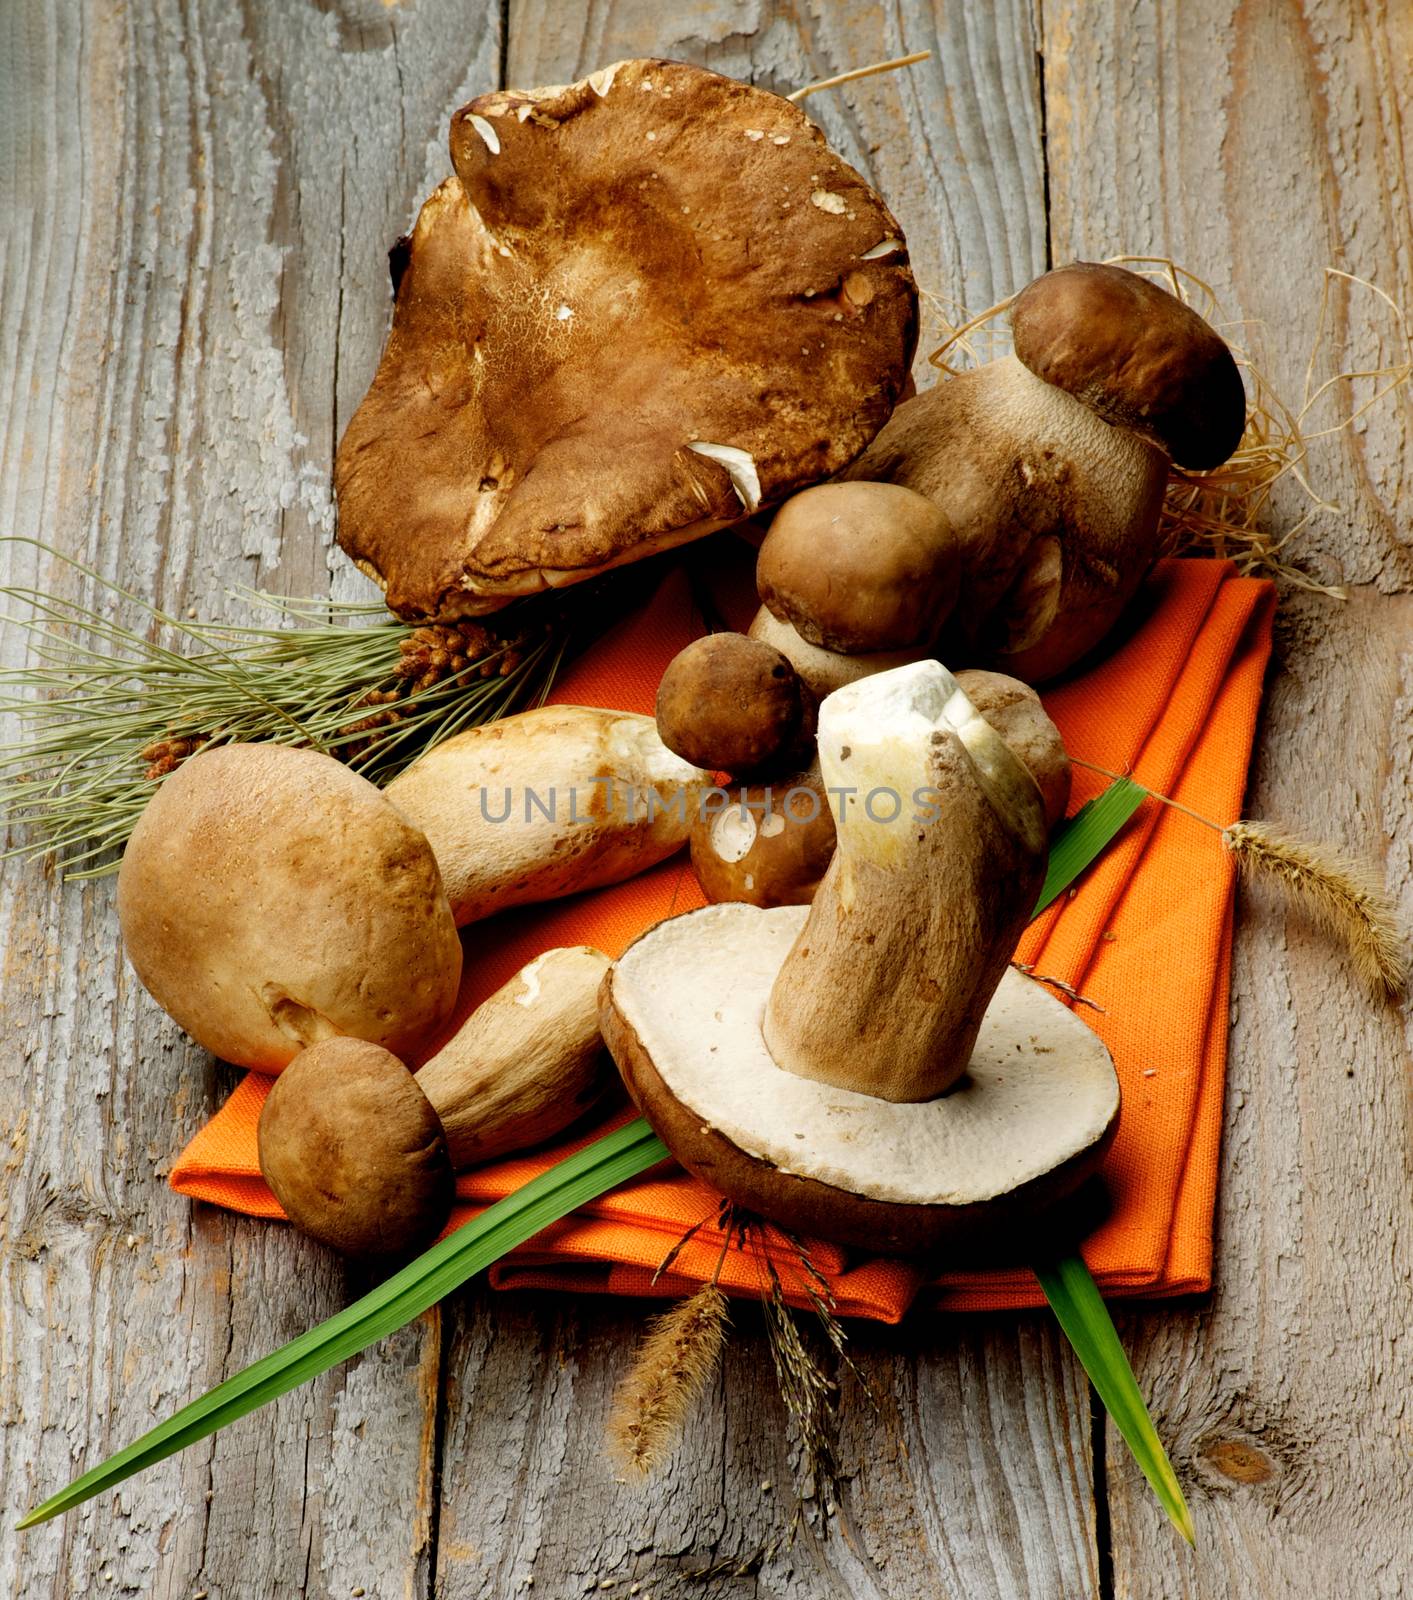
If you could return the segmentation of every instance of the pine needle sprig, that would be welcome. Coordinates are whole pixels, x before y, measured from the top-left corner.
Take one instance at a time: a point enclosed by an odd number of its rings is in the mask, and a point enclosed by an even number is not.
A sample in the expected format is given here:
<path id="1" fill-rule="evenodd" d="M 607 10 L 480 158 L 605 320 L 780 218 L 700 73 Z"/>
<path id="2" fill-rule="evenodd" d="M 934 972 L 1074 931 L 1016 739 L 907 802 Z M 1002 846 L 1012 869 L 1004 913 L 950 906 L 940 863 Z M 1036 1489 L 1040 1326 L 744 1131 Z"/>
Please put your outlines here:
<path id="1" fill-rule="evenodd" d="M 728 1300 L 713 1280 L 654 1320 L 635 1356 L 632 1367 L 618 1387 L 610 1414 L 608 1436 L 615 1456 L 628 1471 L 643 1477 L 659 1466 L 673 1450 L 684 1423 L 718 1368 L 729 1325 Z"/>
<path id="2" fill-rule="evenodd" d="M 1222 840 L 1243 874 L 1275 881 L 1300 904 L 1316 925 L 1345 945 L 1360 976 L 1373 992 L 1395 999 L 1408 988 L 1409 957 L 1393 903 L 1366 865 L 1258 822 L 1242 820 L 1222 830 Z"/>
<path id="3" fill-rule="evenodd" d="M 273 624 L 211 624 L 177 618 L 44 545 L 38 546 L 88 584 L 91 604 L 23 586 L 0 587 L 9 620 L 29 636 L 30 658 L 23 666 L 0 671 L 0 718 L 15 718 L 21 737 L 0 747 L 0 825 L 23 825 L 22 836 L 1 855 L 47 856 L 74 878 L 97 877 L 116 869 L 118 854 L 157 784 L 199 748 L 222 743 L 268 741 L 311 748 L 334 756 L 377 783 L 386 782 L 427 749 L 465 729 L 544 700 L 570 644 L 601 630 L 618 612 L 578 596 L 521 605 L 487 623 L 412 624 L 390 617 L 382 604 L 302 600 L 244 591 L 242 600 L 273 615 Z"/>

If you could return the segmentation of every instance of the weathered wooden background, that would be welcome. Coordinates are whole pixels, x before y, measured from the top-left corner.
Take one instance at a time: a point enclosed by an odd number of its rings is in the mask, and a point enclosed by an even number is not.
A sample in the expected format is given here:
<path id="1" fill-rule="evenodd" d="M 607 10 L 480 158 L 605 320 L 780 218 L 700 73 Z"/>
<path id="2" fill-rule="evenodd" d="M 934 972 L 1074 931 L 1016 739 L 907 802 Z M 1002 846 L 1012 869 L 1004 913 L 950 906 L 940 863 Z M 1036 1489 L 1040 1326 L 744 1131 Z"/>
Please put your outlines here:
<path id="1" fill-rule="evenodd" d="M 228 1091 L 233 1076 L 184 1043 L 123 971 L 109 883 L 81 891 L 13 862 L 2 876 L 4 1271 L 0 1279 L 1 1581 L 12 1595 L 332 1596 L 576 1596 L 595 1586 L 666 1597 L 1395 1596 L 1413 1593 L 1413 1299 L 1407 1014 L 1373 1013 L 1327 950 L 1278 902 L 1252 894 L 1240 908 L 1217 1291 L 1206 1303 L 1125 1315 L 1123 1327 L 1196 1514 L 1199 1553 L 1180 1548 L 1044 1317 L 960 1318 L 855 1334 L 860 1363 L 886 1397 L 886 1428 L 857 1406 L 843 1445 L 853 1542 L 810 1540 L 760 1560 L 787 1517 L 784 1426 L 757 1322 L 745 1311 L 723 1377 L 673 1469 L 646 1492 L 616 1484 L 600 1450 L 606 1400 L 642 1319 L 638 1306 L 465 1293 L 378 1349 L 58 1523 L 16 1536 L 13 1515 L 178 1404 L 338 1307 L 355 1287 L 326 1255 L 283 1230 L 192 1206 L 164 1186 L 165 1163 Z M 565 81 L 624 54 L 669 53 L 780 89 L 915 48 L 935 52 L 923 67 L 814 98 L 810 113 L 888 195 L 907 228 L 919 277 L 935 294 L 981 308 L 1059 259 L 1127 251 L 1171 254 L 1213 283 L 1285 394 L 1300 394 L 1325 265 L 1361 272 L 1413 307 L 1413 11 L 1406 0 L 867 0 L 404 0 L 5 0 L 0 6 L 0 525 L 47 539 L 171 607 L 225 615 L 236 582 L 309 593 L 358 587 L 330 546 L 332 448 L 373 370 L 390 308 L 384 250 L 444 171 L 448 111 L 487 86 Z M 1413 465 L 1406 394 L 1313 449 L 1311 469 L 1340 506 L 1301 545 L 1314 569 L 1351 585 L 1347 604 L 1287 592 L 1250 809 L 1371 853 L 1413 913 Z M 1332 302 L 1330 362 L 1359 366 L 1373 346 L 1372 297 L 1341 285 Z M 17 579 L 55 579 L 31 550 L 9 549 Z M 689 1577 L 720 1560 L 744 1565 L 739 1576 Z"/>

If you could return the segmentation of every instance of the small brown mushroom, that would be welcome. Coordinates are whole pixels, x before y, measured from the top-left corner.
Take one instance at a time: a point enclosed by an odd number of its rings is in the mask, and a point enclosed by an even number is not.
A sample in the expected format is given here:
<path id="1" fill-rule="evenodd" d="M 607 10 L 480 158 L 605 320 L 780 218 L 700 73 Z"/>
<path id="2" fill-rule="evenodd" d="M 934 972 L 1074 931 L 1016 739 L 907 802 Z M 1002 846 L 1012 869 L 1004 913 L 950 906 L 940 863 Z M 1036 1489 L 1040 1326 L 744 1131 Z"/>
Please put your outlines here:
<path id="1" fill-rule="evenodd" d="M 842 688 L 820 707 L 819 760 L 829 789 L 848 789 L 835 857 L 810 908 L 718 904 L 661 923 L 633 943 L 607 975 L 599 998 L 603 1033 L 633 1098 L 681 1162 L 737 1202 L 779 1223 L 867 1249 L 912 1254 L 1014 1228 L 1075 1189 L 1094 1170 L 1116 1127 L 1120 1091 L 1103 1042 L 1067 1006 L 1007 964 L 1044 870 L 1043 802 L 1033 779 L 945 668 L 924 662 Z"/>
<path id="2" fill-rule="evenodd" d="M 1042 276 L 1018 296 L 1012 312 L 1017 353 L 947 379 L 902 405 L 846 474 L 850 479 L 881 480 L 910 487 L 936 503 L 954 530 L 961 550 L 960 588 L 938 648 L 948 658 L 990 664 L 1032 683 L 1058 674 L 1091 650 L 1108 632 L 1160 553 L 1159 524 L 1171 457 L 1186 466 L 1214 466 L 1238 445 L 1245 417 L 1240 373 L 1224 342 L 1197 314 L 1152 282 L 1117 267 L 1077 263 Z"/>
<path id="3" fill-rule="evenodd" d="M 399 1255 L 426 1243 L 444 1228 L 454 1195 L 453 1173 L 502 1154 L 541 1143 L 577 1120 L 603 1093 L 608 1083 L 596 1012 L 596 993 L 609 964 L 606 955 L 589 947 L 565 947 L 544 952 L 477 1008 L 449 1042 L 414 1075 L 397 1056 L 377 1046 L 346 1038 L 329 1039 L 304 1050 L 273 1085 L 258 1122 L 260 1170 L 291 1221 L 301 1230 L 351 1256 Z"/>
<path id="4" fill-rule="evenodd" d="M 378 788 L 329 755 L 271 744 L 234 744 L 207 749 L 184 762 L 155 792 L 132 832 L 118 877 L 118 909 L 125 950 L 144 987 L 198 1043 L 229 1062 L 277 1073 L 306 1045 L 341 1034 L 408 1053 L 445 1021 L 455 1005 L 463 955 L 436 858 L 426 838 Z"/>
<path id="5" fill-rule="evenodd" d="M 700 538 L 841 469 L 883 424 L 903 390 L 916 338 L 916 292 L 900 227 L 872 187 L 831 149 L 800 107 L 763 90 L 678 61 L 623 60 L 570 85 L 485 93 L 453 115 L 449 140 L 454 174 L 426 200 L 411 235 L 379 372 L 340 442 L 335 469 L 340 542 L 401 615 L 452 617 L 481 611 Z"/>
<path id="6" fill-rule="evenodd" d="M 790 623 L 777 618 L 763 605 L 750 623 L 747 635 L 778 650 L 791 662 L 800 679 L 818 700 L 822 700 L 836 689 L 865 677 L 922 659 L 929 653 L 924 647 L 895 651 L 882 651 L 865 654 L 847 654 L 822 648 L 804 639 Z"/>
<path id="7" fill-rule="evenodd" d="M 792 497 L 777 512 L 759 554 L 756 575 L 760 600 L 777 618 L 792 625 L 805 640 L 821 648 L 856 655 L 930 645 L 945 622 L 955 596 L 959 555 L 949 522 L 932 500 L 892 483 L 842 482 L 816 486 Z"/>
<path id="8" fill-rule="evenodd" d="M 656 698 L 657 733 L 669 750 L 699 768 L 743 776 L 768 766 L 798 764 L 813 734 L 815 702 L 786 657 L 777 649 L 738 633 L 722 632 L 704 636 L 683 649 L 666 667 Z"/>
<path id="9" fill-rule="evenodd" d="M 835 822 L 817 761 L 805 771 L 764 784 L 744 785 L 729 792 L 729 799 L 718 808 L 704 802 L 692 829 L 690 848 L 693 870 L 709 902 L 743 901 L 760 907 L 809 904 L 835 850 Z"/>
<path id="10" fill-rule="evenodd" d="M 1040 789 L 1045 808 L 1047 827 L 1052 830 L 1064 816 L 1069 802 L 1072 775 L 1070 761 L 1057 727 L 1046 713 L 1034 689 L 1019 680 L 1000 673 L 968 668 L 955 674 L 957 680 L 980 715 L 999 733 L 1009 747 L 1028 769 Z"/>

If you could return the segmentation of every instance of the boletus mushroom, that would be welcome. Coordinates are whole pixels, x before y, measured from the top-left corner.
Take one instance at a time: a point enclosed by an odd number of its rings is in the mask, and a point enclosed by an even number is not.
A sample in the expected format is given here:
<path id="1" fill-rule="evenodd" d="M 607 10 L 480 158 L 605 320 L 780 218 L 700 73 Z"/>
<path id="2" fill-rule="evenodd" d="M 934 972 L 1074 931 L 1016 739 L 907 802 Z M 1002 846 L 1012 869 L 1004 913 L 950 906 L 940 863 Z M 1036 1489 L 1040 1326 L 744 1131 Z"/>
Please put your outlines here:
<path id="1" fill-rule="evenodd" d="M 386 797 L 425 833 L 438 862 L 458 927 L 513 906 L 548 900 L 621 881 L 654 865 L 686 844 L 700 792 L 711 776 L 673 754 L 660 740 L 653 717 L 573 705 L 544 707 L 510 716 L 452 737 L 421 756 L 387 786 Z"/>
<path id="2" fill-rule="evenodd" d="M 600 1098 L 611 1078 L 597 1022 L 596 993 L 610 963 L 603 953 L 589 947 L 564 947 L 544 952 L 479 1006 L 446 1045 L 414 1075 L 392 1051 L 350 1037 L 330 1039 L 307 1048 L 276 1081 L 261 1111 L 258 1134 L 260 1170 L 291 1221 L 303 1231 L 351 1256 L 399 1255 L 426 1243 L 444 1228 L 453 1199 L 456 1171 L 542 1142 L 572 1124 Z"/>
<path id="3" fill-rule="evenodd" d="M 929 648 L 920 646 L 901 650 L 848 654 L 819 646 L 805 639 L 789 622 L 777 617 L 763 605 L 749 624 L 747 636 L 779 651 L 791 663 L 800 679 L 818 701 L 848 683 L 925 658 Z"/>
<path id="4" fill-rule="evenodd" d="M 817 760 L 806 770 L 765 783 L 740 785 L 704 800 L 692 825 L 690 851 L 693 870 L 708 901 L 744 901 L 760 907 L 809 904 L 828 867 L 836 845 L 832 798 L 826 794 Z"/>
<path id="5" fill-rule="evenodd" d="M 835 857 L 809 909 L 716 904 L 660 924 L 633 943 L 606 976 L 599 1001 L 603 1034 L 633 1097 L 681 1163 L 745 1206 L 778 1222 L 872 1250 L 911 1254 L 1015 1224 L 1068 1193 L 1093 1171 L 1116 1124 L 1120 1092 L 1104 1044 L 1060 1000 L 1007 965 L 1044 873 L 1044 804 L 1033 778 L 944 667 L 929 661 L 857 681 L 821 705 L 818 749 L 826 786 L 846 791 Z"/>
<path id="6" fill-rule="evenodd" d="M 945 380 L 902 404 L 846 476 L 905 485 L 934 501 L 954 530 L 961 553 L 960 587 L 939 647 L 948 658 L 990 663 L 1013 676 L 1035 683 L 1062 671 L 1092 649 L 1110 629 L 1160 553 L 1159 521 L 1170 464 L 1199 470 L 1220 464 L 1240 444 L 1246 403 L 1239 370 L 1225 342 L 1195 311 L 1149 279 L 1115 266 L 1080 262 L 1047 273 L 1020 292 L 1011 311 L 1016 353 Z"/>
<path id="7" fill-rule="evenodd" d="M 787 501 L 776 514 L 758 556 L 756 579 L 760 599 L 771 613 L 819 648 L 852 655 L 930 646 L 947 619 L 955 597 L 959 558 L 956 540 L 941 509 L 924 496 L 894 483 L 841 482 L 811 487 Z"/>
<path id="8" fill-rule="evenodd" d="M 201 1045 L 231 1063 L 277 1073 L 305 1046 L 342 1034 L 399 1052 L 409 1052 L 450 1017 L 458 990 L 463 954 L 436 857 L 424 834 L 378 788 L 333 758 L 312 751 L 268 744 L 235 744 L 206 749 L 184 762 L 155 792 L 133 830 L 120 867 L 117 899 L 124 948 L 141 981 L 161 1006 Z"/>
<path id="9" fill-rule="evenodd" d="M 839 471 L 889 417 L 906 383 L 916 338 L 916 294 L 901 230 L 874 189 L 831 149 L 800 108 L 771 93 L 679 61 L 623 60 L 569 86 L 485 93 L 451 118 L 452 176 L 425 202 L 407 245 L 383 360 L 337 451 L 339 542 L 404 617 L 471 615 L 698 538 Z"/>
<path id="10" fill-rule="evenodd" d="M 803 683 L 787 658 L 774 647 L 734 632 L 718 632 L 695 640 L 670 661 L 659 684 L 655 710 L 658 733 L 667 748 L 697 767 L 744 777 L 769 766 L 780 770 L 801 763 L 812 744 L 817 699 Z"/>

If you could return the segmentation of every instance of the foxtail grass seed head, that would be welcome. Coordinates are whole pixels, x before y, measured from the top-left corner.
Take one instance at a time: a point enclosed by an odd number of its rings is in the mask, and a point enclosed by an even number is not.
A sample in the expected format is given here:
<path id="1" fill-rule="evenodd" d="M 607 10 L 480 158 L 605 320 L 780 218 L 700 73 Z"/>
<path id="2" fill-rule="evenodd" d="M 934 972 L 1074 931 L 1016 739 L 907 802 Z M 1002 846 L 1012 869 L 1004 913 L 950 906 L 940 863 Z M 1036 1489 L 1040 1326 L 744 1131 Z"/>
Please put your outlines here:
<path id="1" fill-rule="evenodd" d="M 622 1465 L 632 1473 L 645 1476 L 661 1464 L 673 1451 L 684 1423 L 717 1369 L 730 1322 L 726 1297 L 714 1284 L 709 1283 L 654 1320 L 615 1396 L 608 1427 L 610 1446 Z"/>
<path id="2" fill-rule="evenodd" d="M 1314 922 L 1345 945 L 1362 980 L 1377 994 L 1395 999 L 1406 991 L 1409 975 L 1408 946 L 1391 901 L 1367 866 L 1258 822 L 1240 821 L 1223 830 L 1222 840 L 1243 874 L 1276 880 L 1309 914 Z"/>

